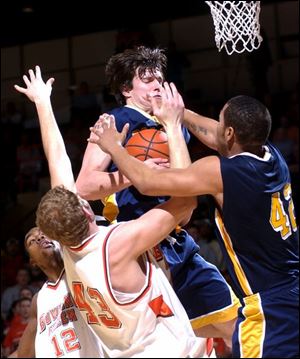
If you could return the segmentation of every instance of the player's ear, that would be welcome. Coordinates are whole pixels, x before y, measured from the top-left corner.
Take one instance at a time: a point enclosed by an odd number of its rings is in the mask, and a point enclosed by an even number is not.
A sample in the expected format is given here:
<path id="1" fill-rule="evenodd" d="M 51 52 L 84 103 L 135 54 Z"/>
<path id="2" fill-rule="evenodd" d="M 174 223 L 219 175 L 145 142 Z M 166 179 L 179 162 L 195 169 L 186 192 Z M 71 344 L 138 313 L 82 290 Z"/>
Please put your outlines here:
<path id="1" fill-rule="evenodd" d="M 235 134 L 235 132 L 233 128 L 233 127 L 230 126 L 226 128 L 225 133 L 225 134 L 227 141 L 231 141 Z"/>
<path id="2" fill-rule="evenodd" d="M 229 148 L 231 149 L 235 141 L 235 132 L 233 127 L 230 126 L 225 129 L 225 135 L 226 141 L 228 145 Z"/>
<path id="3" fill-rule="evenodd" d="M 84 206 L 82 206 L 82 209 L 86 218 L 87 218 L 89 222 L 93 222 L 95 220 L 95 216 L 92 210 L 90 209 L 92 208 L 88 208 Z"/>
<path id="4" fill-rule="evenodd" d="M 121 90 L 123 96 L 127 98 L 131 97 L 131 90 L 128 86 L 124 85 L 122 88 L 122 92 Z"/>

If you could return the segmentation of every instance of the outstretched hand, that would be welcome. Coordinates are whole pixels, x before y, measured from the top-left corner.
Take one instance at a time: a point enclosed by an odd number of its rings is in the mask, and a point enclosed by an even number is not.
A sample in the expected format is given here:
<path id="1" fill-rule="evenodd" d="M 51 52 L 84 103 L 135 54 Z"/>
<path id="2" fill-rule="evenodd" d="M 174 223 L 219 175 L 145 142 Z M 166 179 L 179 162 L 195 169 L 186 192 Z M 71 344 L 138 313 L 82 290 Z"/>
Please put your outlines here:
<path id="1" fill-rule="evenodd" d="M 105 152 L 111 154 L 117 146 L 121 146 L 125 139 L 129 128 L 129 124 L 125 124 L 125 125 L 120 133 L 116 130 L 115 121 L 114 115 L 102 114 L 99 119 L 94 126 L 90 128 L 91 134 L 89 138 L 88 137 L 88 142 L 96 144 Z"/>
<path id="2" fill-rule="evenodd" d="M 159 103 L 155 97 L 150 98 L 151 103 L 153 111 L 153 114 L 157 117 L 159 121 L 164 127 L 166 129 L 167 126 L 180 125 L 182 121 L 184 112 L 184 104 L 183 100 L 176 87 L 173 83 L 168 84 L 166 81 L 160 91 L 161 97 Z"/>
<path id="3" fill-rule="evenodd" d="M 54 81 L 54 78 L 49 78 L 46 83 L 42 79 L 40 67 L 36 65 L 35 69 L 35 73 L 31 68 L 29 71 L 29 78 L 24 74 L 23 79 L 27 87 L 26 88 L 18 86 L 19 85 L 14 85 L 14 87 L 17 91 L 26 95 L 32 102 L 37 103 L 44 101 L 49 100 L 52 90 L 52 85 Z"/>

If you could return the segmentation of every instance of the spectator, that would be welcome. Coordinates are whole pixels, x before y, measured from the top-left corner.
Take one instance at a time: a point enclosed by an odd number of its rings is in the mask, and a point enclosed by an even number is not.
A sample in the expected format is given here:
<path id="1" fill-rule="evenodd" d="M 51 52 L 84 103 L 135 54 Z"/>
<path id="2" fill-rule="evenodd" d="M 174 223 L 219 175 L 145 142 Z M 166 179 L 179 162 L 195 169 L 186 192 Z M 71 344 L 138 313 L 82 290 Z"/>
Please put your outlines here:
<path id="1" fill-rule="evenodd" d="M 3 293 L 2 295 L 1 302 L 1 310 L 2 316 L 5 320 L 7 316 L 12 305 L 14 301 L 19 299 L 20 292 L 21 288 L 29 286 L 30 280 L 30 276 L 29 272 L 26 268 L 22 268 L 18 270 L 16 278 L 16 284 L 7 288 L 6 289 Z M 35 294 L 36 290 L 30 286 L 30 287 Z"/>
<path id="2" fill-rule="evenodd" d="M 4 356 L 7 356 L 16 350 L 20 339 L 28 323 L 30 317 L 30 313 L 31 299 L 27 298 L 21 298 L 18 302 L 20 321 L 19 320 L 12 323 L 4 339 L 3 344 L 3 352 Z"/>

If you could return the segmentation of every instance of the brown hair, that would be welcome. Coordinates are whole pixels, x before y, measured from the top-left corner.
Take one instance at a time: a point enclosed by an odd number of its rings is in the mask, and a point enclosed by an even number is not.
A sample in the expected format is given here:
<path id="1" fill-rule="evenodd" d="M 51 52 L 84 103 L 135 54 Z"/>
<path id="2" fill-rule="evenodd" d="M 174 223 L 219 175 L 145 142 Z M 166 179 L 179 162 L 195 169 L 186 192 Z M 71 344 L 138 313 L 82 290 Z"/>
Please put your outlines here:
<path id="1" fill-rule="evenodd" d="M 88 236 L 89 226 L 89 222 L 82 208 L 82 206 L 77 195 L 62 186 L 57 186 L 47 192 L 42 198 L 39 204 L 36 214 L 36 224 L 46 236 L 55 240 L 64 245 L 72 245 L 72 246 L 80 244 L 82 240 Z"/>

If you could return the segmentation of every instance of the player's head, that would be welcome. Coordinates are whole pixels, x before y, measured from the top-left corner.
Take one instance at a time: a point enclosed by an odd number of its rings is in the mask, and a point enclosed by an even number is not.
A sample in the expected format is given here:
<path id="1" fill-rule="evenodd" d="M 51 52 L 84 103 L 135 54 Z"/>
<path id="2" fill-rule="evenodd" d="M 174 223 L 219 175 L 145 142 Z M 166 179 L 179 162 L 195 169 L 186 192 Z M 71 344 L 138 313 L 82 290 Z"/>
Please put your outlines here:
<path id="1" fill-rule="evenodd" d="M 82 240 L 88 236 L 89 230 L 89 224 L 95 220 L 94 214 L 88 202 L 82 199 L 76 194 L 68 190 L 62 186 L 57 186 L 47 192 L 42 198 L 39 204 L 36 214 L 36 225 L 50 238 L 55 238 L 61 245 L 72 246 L 80 244 Z"/>
<path id="2" fill-rule="evenodd" d="M 220 129 L 223 135 L 225 131 L 230 131 L 232 128 L 232 136 L 231 140 L 239 144 L 242 149 L 245 150 L 259 147 L 265 144 L 270 133 L 272 123 L 270 114 L 267 108 L 260 101 L 248 96 L 237 96 L 230 99 L 223 108 L 220 114 Z M 227 141 L 230 142 L 230 134 Z M 218 151 L 222 154 L 222 149 Z"/>
<path id="3" fill-rule="evenodd" d="M 51 240 L 46 236 L 42 232 L 38 227 L 34 227 L 29 230 L 25 236 L 24 241 L 24 245 L 27 252 L 29 256 L 31 265 L 36 266 L 45 271 L 48 262 L 56 259 L 56 263 L 62 262 L 62 259 L 59 244 Z"/>
<path id="4" fill-rule="evenodd" d="M 156 48 L 152 49 L 144 46 L 140 46 L 133 49 L 127 49 L 123 52 L 112 56 L 109 60 L 106 66 L 106 75 L 109 88 L 110 86 L 111 93 L 115 96 L 118 103 L 124 105 L 126 102 L 126 95 L 124 95 L 124 91 L 131 91 L 134 85 L 133 81 L 135 77 L 142 79 L 150 77 L 155 78 L 159 77 L 158 80 L 162 83 L 167 64 L 167 58 L 163 49 Z"/>

